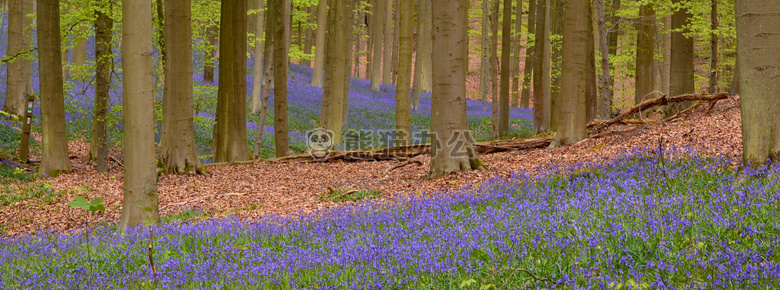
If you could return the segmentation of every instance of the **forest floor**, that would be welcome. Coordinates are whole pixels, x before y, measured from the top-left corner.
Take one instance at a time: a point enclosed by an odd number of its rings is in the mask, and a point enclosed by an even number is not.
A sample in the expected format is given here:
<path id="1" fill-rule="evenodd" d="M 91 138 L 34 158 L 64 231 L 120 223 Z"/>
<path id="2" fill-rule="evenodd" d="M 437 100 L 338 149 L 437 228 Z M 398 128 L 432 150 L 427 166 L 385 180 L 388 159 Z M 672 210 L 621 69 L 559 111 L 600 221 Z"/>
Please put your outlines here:
<path id="1" fill-rule="evenodd" d="M 487 170 L 454 173 L 435 180 L 427 180 L 430 161 L 428 156 L 417 156 L 422 165 L 411 164 L 388 172 L 398 161 L 307 163 L 269 163 L 260 161 L 250 164 L 208 167 L 210 173 L 205 175 L 163 175 L 158 182 L 160 216 L 194 216 L 199 219 L 233 217 L 252 219 L 268 215 L 291 216 L 321 212 L 340 205 L 323 197 L 333 189 L 344 191 L 350 190 L 381 191 L 380 200 L 387 202 L 410 195 L 444 194 L 448 191 L 480 186 L 495 176 L 508 178 L 513 173 L 534 175 L 545 171 L 568 166 L 608 162 L 622 155 L 643 149 L 656 150 L 663 148 L 665 154 L 684 153 L 692 150 L 704 155 L 739 160 L 742 151 L 741 120 L 738 96 L 719 102 L 709 113 L 703 105 L 671 121 L 647 124 L 632 130 L 584 140 L 575 144 L 553 148 L 522 150 L 482 155 Z M 111 171 L 107 174 L 97 173 L 93 164 L 85 161 L 90 145 L 82 140 L 68 143 L 73 173 L 25 184 L 11 185 L 9 191 L 19 194 L 38 188 L 45 188 L 44 198 L 32 198 L 0 205 L 0 224 L 4 224 L 2 233 L 12 236 L 43 231 L 60 232 L 84 226 L 86 217 L 85 213 L 65 205 L 77 195 L 92 198 L 103 197 L 107 212 L 89 218 L 90 222 L 106 222 L 112 224 L 118 221 L 121 211 L 123 189 L 121 157 L 119 152 L 112 152 Z M 617 125 L 607 129 L 616 131 L 634 128 L 628 125 Z"/>

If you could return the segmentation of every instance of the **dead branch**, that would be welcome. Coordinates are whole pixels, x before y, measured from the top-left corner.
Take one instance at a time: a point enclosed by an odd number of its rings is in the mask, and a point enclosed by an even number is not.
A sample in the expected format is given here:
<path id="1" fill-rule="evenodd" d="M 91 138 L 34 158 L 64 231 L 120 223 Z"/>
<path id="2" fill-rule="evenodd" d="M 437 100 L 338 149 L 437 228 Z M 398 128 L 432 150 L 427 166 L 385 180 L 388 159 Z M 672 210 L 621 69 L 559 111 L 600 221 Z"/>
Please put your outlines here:
<path id="1" fill-rule="evenodd" d="M 366 150 L 344 151 L 333 152 L 322 162 L 339 161 L 371 161 L 394 160 L 407 160 L 422 155 L 430 154 L 430 144 L 419 144 L 416 145 L 392 147 L 373 150 Z M 535 138 L 516 140 L 481 142 L 474 144 L 475 151 L 480 154 L 485 154 L 517 150 L 540 148 L 548 147 L 553 139 L 552 137 L 540 137 Z M 296 155 L 268 160 L 263 163 L 282 163 L 305 162 L 312 162 L 316 161 L 309 155 Z"/>
<path id="2" fill-rule="evenodd" d="M 383 175 L 387 175 L 388 174 L 392 171 L 399 168 L 412 164 L 422 165 L 424 164 L 420 161 L 418 160 L 412 160 L 410 159 L 406 161 L 395 165 L 389 168 L 385 171 Z"/>
<path id="3" fill-rule="evenodd" d="M 591 134 L 595 134 L 602 129 L 613 124 L 615 124 L 641 111 L 658 106 L 687 101 L 705 101 L 716 102 L 720 100 L 728 98 L 728 93 L 721 93 L 713 95 L 705 94 L 686 94 L 672 97 L 662 96 L 657 98 L 644 101 L 622 113 L 618 116 L 610 120 L 597 122 L 592 122 L 586 126 L 587 128 L 592 131 Z"/>

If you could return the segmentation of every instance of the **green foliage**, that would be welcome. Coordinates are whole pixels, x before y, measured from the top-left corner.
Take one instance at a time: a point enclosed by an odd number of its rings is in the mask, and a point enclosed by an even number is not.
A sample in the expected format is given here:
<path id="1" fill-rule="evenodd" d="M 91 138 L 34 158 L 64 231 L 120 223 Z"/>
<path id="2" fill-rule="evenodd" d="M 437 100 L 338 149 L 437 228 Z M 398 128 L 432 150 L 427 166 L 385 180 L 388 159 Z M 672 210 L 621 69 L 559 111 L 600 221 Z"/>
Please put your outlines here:
<path id="1" fill-rule="evenodd" d="M 339 189 L 332 190 L 328 193 L 320 197 L 321 200 L 328 201 L 336 202 L 338 203 L 350 201 L 356 202 L 365 199 L 372 199 L 380 197 L 382 195 L 382 191 L 378 190 L 367 190 L 363 189 L 359 190 L 354 190 L 350 188 L 337 188 Z"/>
<path id="2" fill-rule="evenodd" d="M 67 203 L 67 205 L 73 208 L 80 208 L 90 212 L 94 214 L 99 211 L 100 212 L 105 212 L 105 206 L 103 202 L 103 197 L 98 197 L 94 199 L 90 200 L 80 196 L 75 196 L 73 201 Z"/>
<path id="3" fill-rule="evenodd" d="M 8 187 L 0 191 L 0 206 L 4 206 L 13 205 L 14 203 L 39 198 L 43 199 L 44 204 L 51 204 L 59 197 L 63 195 L 62 193 L 52 189 L 52 185 L 44 182 L 44 183 L 33 184 L 14 190 L 12 188 Z"/>
<path id="4" fill-rule="evenodd" d="M 198 217 L 203 215 L 203 213 L 199 211 L 192 210 L 191 208 L 187 210 L 168 215 L 161 218 L 161 223 L 166 224 L 174 222 L 184 222 L 191 221 Z"/>

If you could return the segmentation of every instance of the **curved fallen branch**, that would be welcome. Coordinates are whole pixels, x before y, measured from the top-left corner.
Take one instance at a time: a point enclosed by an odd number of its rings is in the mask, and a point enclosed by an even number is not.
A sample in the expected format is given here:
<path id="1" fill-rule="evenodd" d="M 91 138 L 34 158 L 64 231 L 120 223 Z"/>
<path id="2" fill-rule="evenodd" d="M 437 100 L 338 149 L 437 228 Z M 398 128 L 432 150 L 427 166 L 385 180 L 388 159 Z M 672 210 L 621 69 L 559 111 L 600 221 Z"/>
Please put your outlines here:
<path id="1" fill-rule="evenodd" d="M 644 101 L 620 114 L 620 115 L 612 119 L 604 121 L 594 121 L 587 125 L 591 135 L 596 134 L 602 129 L 611 125 L 622 122 L 629 117 L 639 112 L 655 107 L 665 105 L 672 103 L 677 103 L 687 101 L 703 101 L 716 102 L 729 97 L 727 93 L 721 93 L 713 95 L 705 94 L 686 94 L 677 96 L 669 97 L 665 95 L 657 98 Z"/>

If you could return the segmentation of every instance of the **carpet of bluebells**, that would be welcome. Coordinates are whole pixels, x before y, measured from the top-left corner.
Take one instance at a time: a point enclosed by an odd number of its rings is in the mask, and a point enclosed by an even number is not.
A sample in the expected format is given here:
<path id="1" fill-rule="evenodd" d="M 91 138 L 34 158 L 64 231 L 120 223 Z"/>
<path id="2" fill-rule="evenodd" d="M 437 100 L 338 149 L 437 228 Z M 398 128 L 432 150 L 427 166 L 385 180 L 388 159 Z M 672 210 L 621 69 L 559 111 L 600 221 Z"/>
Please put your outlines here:
<path id="1" fill-rule="evenodd" d="M 87 237 L 80 233 L 34 236 L 0 240 L 0 288 L 182 288 L 301 288 L 308 289 L 447 288 L 492 286 L 544 288 L 780 288 L 780 211 L 780 164 L 756 168 L 731 169 L 727 160 L 698 157 L 694 154 L 674 159 L 660 159 L 651 152 L 631 152 L 606 165 L 554 169 L 536 179 L 523 175 L 495 179 L 479 187 L 382 204 L 368 201 L 297 219 L 267 217 L 254 223 L 236 219 L 175 222 L 154 229 L 154 255 L 156 274 L 150 268 L 148 258 L 149 231 L 129 230 L 122 235 L 109 228 L 96 229 Z"/>
<path id="2" fill-rule="evenodd" d="M 393 144 L 381 141 L 386 138 L 378 135 L 377 130 L 391 130 L 395 128 L 395 85 L 384 85 L 379 92 L 370 91 L 370 81 L 352 78 L 351 85 L 349 116 L 344 130 L 370 131 L 375 134 L 360 134 L 362 147 L 386 147 Z M 306 148 L 306 133 L 318 126 L 322 101 L 323 89 L 310 85 L 313 73 L 312 68 L 291 64 L 288 90 L 288 106 L 290 146 L 294 153 L 302 153 Z M 94 109 L 94 37 L 87 39 L 87 64 L 82 67 L 65 66 L 69 76 L 65 85 L 65 104 L 68 137 L 90 139 Z M 204 82 L 203 73 L 205 51 L 195 51 L 193 72 L 196 146 L 200 158 L 207 163 L 212 161 L 209 151 L 211 145 L 215 114 L 219 71 L 215 70 L 215 83 Z M 123 129 L 122 114 L 121 56 L 115 50 L 109 102 L 109 138 L 113 144 L 121 141 Z M 247 110 L 247 125 L 249 140 L 253 140 L 259 124 L 263 126 L 264 141 L 260 153 L 263 158 L 274 157 L 273 126 L 273 92 L 271 92 L 267 119 L 261 121 Z M 491 139 L 491 103 L 483 110 L 482 103 L 468 100 L 469 126 L 476 140 L 483 141 Z M 531 135 L 531 109 L 510 108 L 510 137 L 526 137 Z M 417 135 L 430 127 L 430 94 L 423 94 L 420 109 L 412 112 L 413 133 Z M 163 90 L 161 81 L 155 79 L 156 118 L 158 122 L 157 139 L 161 128 Z M 253 85 L 252 81 L 254 57 L 250 57 L 247 66 L 247 95 L 251 96 Z M 27 56 L 33 61 L 33 85 L 35 92 L 39 91 L 37 55 L 33 54 Z M 0 62 L 0 91 L 5 93 L 6 65 Z M 40 106 L 37 102 L 33 112 L 35 117 L 34 130 L 40 130 Z M 7 44 L 7 34 L 0 34 L 0 54 L 5 55 Z M 161 71 L 155 50 L 155 77 Z M 1 29 L 7 28 L 7 18 L 3 15 Z M 5 94 L 0 92 L 0 105 L 5 101 Z M 115 33 L 115 40 L 119 35 L 118 29 Z M 62 45 L 72 45 L 72 40 Z M 199 38 L 193 42 L 203 42 Z"/>

